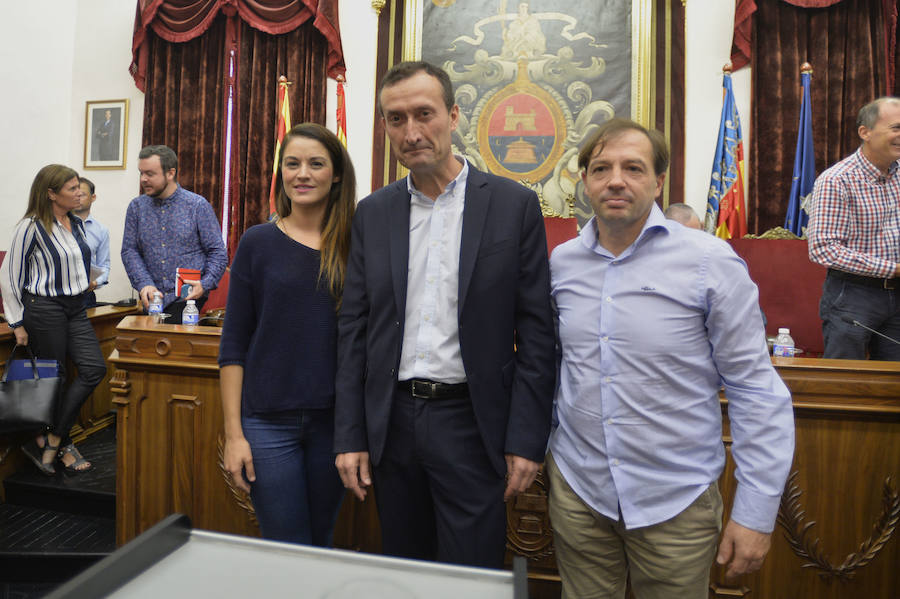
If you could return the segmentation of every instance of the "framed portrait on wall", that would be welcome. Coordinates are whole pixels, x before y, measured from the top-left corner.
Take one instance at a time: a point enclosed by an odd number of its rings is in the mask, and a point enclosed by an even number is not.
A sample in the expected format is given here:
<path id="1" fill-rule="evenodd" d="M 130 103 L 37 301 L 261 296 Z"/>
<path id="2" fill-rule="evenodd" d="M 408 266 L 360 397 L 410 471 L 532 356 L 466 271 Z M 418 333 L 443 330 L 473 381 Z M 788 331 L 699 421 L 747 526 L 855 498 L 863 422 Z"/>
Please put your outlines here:
<path id="1" fill-rule="evenodd" d="M 564 0 L 406 0 L 386 5 L 381 40 L 391 61 L 424 60 L 443 68 L 451 78 L 461 118 L 453 139 L 455 150 L 480 169 L 519 181 L 539 193 L 546 214 L 577 217 L 582 223 L 593 213 L 583 196 L 577 158 L 580 146 L 602 123 L 614 117 L 627 117 L 664 133 L 676 151 L 682 141 L 680 130 L 672 131 L 673 115 L 683 114 L 682 98 L 670 90 L 679 84 L 681 72 L 674 71 L 683 55 L 678 50 L 683 5 L 662 0 L 600 0 L 578 3 Z M 379 186 L 406 174 L 388 154 L 387 139 L 379 139 L 373 145 L 376 160 L 383 155 L 383 163 L 373 165 L 373 176 L 382 175 Z M 678 151 L 675 178 L 680 186 L 683 165 Z M 664 202 L 668 203 L 668 189 L 671 178 L 667 178 Z"/>
<path id="2" fill-rule="evenodd" d="M 125 169 L 127 145 L 128 99 L 116 100 L 92 101 L 86 102 L 84 158 L 84 169 Z"/>

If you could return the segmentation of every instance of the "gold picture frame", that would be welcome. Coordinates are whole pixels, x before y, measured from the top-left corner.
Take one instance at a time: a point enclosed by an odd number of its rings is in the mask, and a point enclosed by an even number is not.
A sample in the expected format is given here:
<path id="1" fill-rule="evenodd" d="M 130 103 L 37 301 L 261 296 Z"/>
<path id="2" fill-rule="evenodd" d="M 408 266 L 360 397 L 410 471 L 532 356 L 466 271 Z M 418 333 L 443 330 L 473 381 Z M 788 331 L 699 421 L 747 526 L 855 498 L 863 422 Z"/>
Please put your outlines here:
<path id="1" fill-rule="evenodd" d="M 497 0 L 487 3 L 470 0 L 409 0 L 389 6 L 388 27 L 401 35 L 386 38 L 388 54 L 398 60 L 428 60 L 449 72 L 460 106 L 460 127 L 454 135 L 454 148 L 478 168 L 515 180 L 533 189 L 552 212 L 586 221 L 591 212 L 581 189 L 580 172 L 575 164 L 578 147 L 600 123 L 614 116 L 627 116 L 651 129 L 657 126 L 656 86 L 660 84 L 654 68 L 657 58 L 658 0 L 609 0 L 575 6 L 562 0 Z M 405 176 L 408 171 L 383 152 L 384 182 Z M 548 66 L 564 73 L 564 77 L 547 77 Z M 390 145 L 386 135 L 382 141 L 384 149 Z M 490 70 L 503 76 L 482 75 Z"/>
<path id="2" fill-rule="evenodd" d="M 652 83 L 654 30 L 653 0 L 631 0 L 631 47 L 632 51 L 631 72 L 631 118 L 647 127 L 653 127 L 652 119 L 653 89 Z M 424 4 L 435 0 L 406 0 L 403 18 L 402 60 L 420 60 L 422 56 L 422 39 Z M 449 5 L 453 4 L 453 0 L 443 0 L 443 4 Z M 509 4 L 519 4 L 516 0 Z"/>
<path id="3" fill-rule="evenodd" d="M 113 100 L 87 101 L 85 112 L 84 168 L 88 170 L 106 170 L 125 169 L 127 157 L 127 140 L 129 99 Z"/>

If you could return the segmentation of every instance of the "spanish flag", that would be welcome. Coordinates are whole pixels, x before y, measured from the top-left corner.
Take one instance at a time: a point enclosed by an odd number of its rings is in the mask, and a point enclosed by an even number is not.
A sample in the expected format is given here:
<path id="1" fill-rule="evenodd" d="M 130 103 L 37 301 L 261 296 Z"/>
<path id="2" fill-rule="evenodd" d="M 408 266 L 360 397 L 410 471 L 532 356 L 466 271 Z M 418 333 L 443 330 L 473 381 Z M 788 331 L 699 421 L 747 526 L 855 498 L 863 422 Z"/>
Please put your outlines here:
<path id="1" fill-rule="evenodd" d="M 273 161 L 273 171 L 270 188 L 269 201 L 269 221 L 276 213 L 275 205 L 276 189 L 276 175 L 278 168 L 278 161 L 280 152 L 281 144 L 286 133 L 291 127 L 290 111 L 289 104 L 289 97 L 287 93 L 287 86 L 290 85 L 285 76 L 281 76 L 278 83 L 277 110 L 277 119 L 275 131 L 275 147 Z"/>
<path id="2" fill-rule="evenodd" d="M 744 157 L 740 121 L 735 102 L 731 78 L 731 66 L 729 62 L 723 70 L 723 102 L 718 139 L 713 163 L 704 228 L 708 232 L 724 239 L 741 238 L 747 233 L 744 193 Z"/>

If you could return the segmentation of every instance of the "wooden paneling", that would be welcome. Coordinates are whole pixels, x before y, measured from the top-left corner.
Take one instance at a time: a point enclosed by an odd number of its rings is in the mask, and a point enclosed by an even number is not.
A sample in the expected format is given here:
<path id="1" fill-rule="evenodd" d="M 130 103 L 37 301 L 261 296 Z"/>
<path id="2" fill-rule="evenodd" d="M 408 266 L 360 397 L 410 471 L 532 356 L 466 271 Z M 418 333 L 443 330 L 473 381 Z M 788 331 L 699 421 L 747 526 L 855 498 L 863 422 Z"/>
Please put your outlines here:
<path id="1" fill-rule="evenodd" d="M 726 581 L 720 568 L 713 568 L 711 597 L 747 596 L 736 592 L 743 586 L 754 597 L 814 597 L 824 599 L 897 598 L 900 594 L 900 548 L 896 528 L 900 505 L 900 399 L 900 363 L 884 362 L 774 358 L 775 366 L 793 394 L 796 437 L 795 459 L 766 564 L 759 573 L 742 578 L 737 584 Z M 720 483 L 726 505 L 730 506 L 736 485 L 733 475 L 734 465 L 730 455 Z M 878 553 L 860 546 L 889 536 Z M 885 513 L 885 485 L 888 479 L 893 490 Z M 726 418 L 725 436 L 726 446 L 731 444 Z M 806 557 L 797 554 L 805 550 L 816 555 Z M 799 544 L 792 548 L 791 538 Z M 811 525 L 803 536 L 803 527 Z"/>
<path id="2" fill-rule="evenodd" d="M 114 373 L 114 369 L 109 360 L 115 344 L 117 332 L 116 327 L 123 317 L 135 313 L 137 308 L 122 308 L 111 306 L 100 306 L 88 310 L 88 316 L 93 326 L 101 348 L 102 355 L 106 357 L 107 372 L 104 380 L 97 386 L 80 411 L 77 423 L 86 431 L 90 431 L 97 427 L 105 425 L 108 421 L 107 416 L 113 411 L 112 396 L 108 382 Z"/>
<path id="3" fill-rule="evenodd" d="M 796 449 L 788 501 L 783 506 L 769 555 L 761 572 L 729 582 L 717 566 L 711 574 L 710 597 L 737 597 L 849 599 L 894 598 L 900 588 L 900 546 L 895 529 L 900 511 L 900 498 L 895 497 L 900 483 L 900 363 L 775 358 L 775 366 L 792 391 L 796 423 Z M 117 370 L 111 382 L 119 426 L 118 542 L 124 542 L 176 509 L 189 514 L 198 528 L 257 535 L 246 500 L 226 485 L 219 459 L 222 425 L 215 354 L 219 329 L 202 327 L 193 331 L 177 325 L 153 325 L 144 317 L 129 317 L 121 324 L 112 361 Z M 528 493 L 508 503 L 508 555 L 521 554 L 529 558 L 530 594 L 536 598 L 560 596 L 544 484 L 541 477 Z M 372 494 L 363 504 L 349 496 L 343 504 L 335 534 L 336 547 L 380 552 L 380 533 Z M 729 511 L 734 493 L 734 465 L 730 453 L 719 485 Z M 723 396 L 723 440 L 730 451 L 727 400 Z M 805 548 L 814 556 L 797 555 Z"/>
<path id="4" fill-rule="evenodd" d="M 258 532 L 251 504 L 246 496 L 228 485 L 221 463 L 223 425 L 219 389 L 217 358 L 220 329 L 212 327 L 189 328 L 178 325 L 156 325 L 148 316 L 126 318 L 119 326 L 112 359 L 115 370 L 109 385 L 117 413 L 118 439 L 117 514 L 117 543 L 126 542 L 175 510 L 189 515 L 197 528 L 256 536 Z M 380 552 L 380 531 L 374 506 L 374 497 L 370 496 L 364 504 L 347 497 L 342 507 L 334 536 L 335 546 L 348 549 Z"/>
<path id="5" fill-rule="evenodd" d="M 773 358 L 777 370 L 793 393 L 796 434 L 796 448 L 791 477 L 772 539 L 772 548 L 761 571 L 734 581 L 725 580 L 723 569 L 715 565 L 711 574 L 710 597 L 853 599 L 893 599 L 900 596 L 900 543 L 896 529 L 900 506 L 897 490 L 900 486 L 900 363 L 860 361 Z M 529 498 L 529 525 L 521 526 L 520 501 L 508 505 L 511 525 L 518 517 L 519 526 L 508 530 L 509 551 L 529 556 L 530 591 L 533 598 L 559 597 L 558 575 L 552 560 L 552 536 L 541 539 L 520 533 L 522 529 L 533 529 L 549 535 L 541 502 Z M 726 465 L 719 482 L 728 515 L 736 488 L 726 398 L 722 397 L 724 442 L 728 451 Z M 528 492 L 538 496 L 545 494 L 538 483 Z M 815 557 L 797 555 L 805 549 Z M 536 555 L 531 547 L 541 548 Z M 802 530 L 811 523 L 804 536 Z"/>
<path id="6" fill-rule="evenodd" d="M 117 543 L 124 543 L 153 525 L 165 516 L 176 511 L 189 515 L 196 528 L 251 535 L 258 534 L 249 512 L 234 497 L 225 480 L 218 456 L 218 445 L 223 428 L 218 376 L 217 353 L 220 329 L 212 327 L 191 328 L 178 325 L 154 324 L 147 315 L 125 318 L 117 329 L 119 333 L 111 360 L 117 370 L 111 384 L 117 415 L 118 439 L 117 492 Z"/>

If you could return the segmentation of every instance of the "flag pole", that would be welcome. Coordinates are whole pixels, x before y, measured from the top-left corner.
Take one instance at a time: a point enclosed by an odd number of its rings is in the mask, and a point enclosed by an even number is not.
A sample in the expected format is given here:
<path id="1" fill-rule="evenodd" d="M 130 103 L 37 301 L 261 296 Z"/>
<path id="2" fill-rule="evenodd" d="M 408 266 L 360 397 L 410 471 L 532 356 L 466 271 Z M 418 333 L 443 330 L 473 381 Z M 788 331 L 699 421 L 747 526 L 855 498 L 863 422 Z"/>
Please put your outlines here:
<path id="1" fill-rule="evenodd" d="M 800 237 L 804 237 L 808 219 L 808 199 L 811 193 L 815 180 L 815 163 L 813 137 L 811 109 L 811 78 L 813 71 L 812 66 L 807 61 L 800 66 L 801 78 L 801 99 L 797 140 L 791 186 L 785 220 L 784 228 Z"/>
<path id="2" fill-rule="evenodd" d="M 278 161 L 282 142 L 285 135 L 291 127 L 290 111 L 289 104 L 289 96 L 287 92 L 287 87 L 293 84 L 282 74 L 278 79 L 278 83 L 276 99 L 276 115 L 275 140 L 272 175 L 270 187 L 269 200 L 269 220 L 274 220 L 276 213 L 275 203 L 276 191 L 276 177 L 278 169 Z"/>
<path id="3" fill-rule="evenodd" d="M 708 232 L 724 239 L 739 238 L 747 234 L 747 227 L 743 185 L 744 175 L 744 161 L 740 119 L 737 109 L 731 81 L 732 64 L 728 62 L 723 66 L 723 102 L 718 135 L 711 175 L 704 229 Z"/>
<path id="4" fill-rule="evenodd" d="M 336 78 L 337 86 L 336 93 L 337 97 L 336 120 L 336 135 L 345 147 L 347 147 L 347 131 L 346 104 L 344 84 L 346 80 L 344 76 L 340 74 Z"/>

